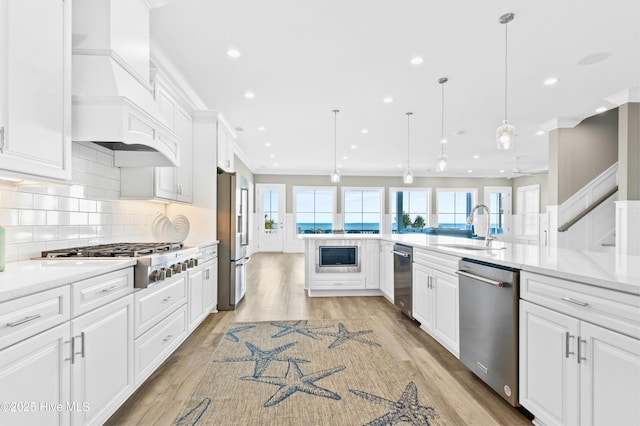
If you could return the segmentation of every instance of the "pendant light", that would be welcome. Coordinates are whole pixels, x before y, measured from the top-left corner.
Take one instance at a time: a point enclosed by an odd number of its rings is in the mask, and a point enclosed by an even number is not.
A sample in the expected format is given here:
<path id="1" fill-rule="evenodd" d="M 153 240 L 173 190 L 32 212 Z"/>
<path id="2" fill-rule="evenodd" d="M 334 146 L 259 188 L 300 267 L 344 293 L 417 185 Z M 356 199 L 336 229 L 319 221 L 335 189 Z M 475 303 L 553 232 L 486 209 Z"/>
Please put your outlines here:
<path id="1" fill-rule="evenodd" d="M 412 184 L 414 176 L 412 171 L 410 167 L 410 116 L 414 113 L 410 112 L 406 112 L 407 118 L 407 168 L 404 173 L 403 180 L 405 184 Z"/>
<path id="2" fill-rule="evenodd" d="M 440 83 L 442 88 L 441 103 L 441 153 L 438 157 L 436 163 L 436 172 L 443 172 L 447 170 L 448 164 L 448 159 L 444 152 L 444 147 L 447 141 L 444 137 L 444 84 L 448 81 L 448 77 L 443 77 L 438 80 L 439 85 Z"/>
<path id="3" fill-rule="evenodd" d="M 337 168 L 337 113 L 340 111 L 336 109 L 333 110 L 334 116 L 334 167 L 330 175 L 331 181 L 333 183 L 340 183 L 340 174 Z"/>
<path id="4" fill-rule="evenodd" d="M 500 150 L 505 150 L 512 149 L 515 144 L 516 130 L 514 125 L 508 123 L 507 112 L 507 55 L 508 51 L 507 36 L 507 31 L 508 23 L 514 19 L 514 13 L 508 13 L 503 15 L 499 19 L 499 23 L 505 25 L 505 63 L 504 86 L 504 107 L 505 113 L 503 123 L 496 129 L 497 147 Z"/>

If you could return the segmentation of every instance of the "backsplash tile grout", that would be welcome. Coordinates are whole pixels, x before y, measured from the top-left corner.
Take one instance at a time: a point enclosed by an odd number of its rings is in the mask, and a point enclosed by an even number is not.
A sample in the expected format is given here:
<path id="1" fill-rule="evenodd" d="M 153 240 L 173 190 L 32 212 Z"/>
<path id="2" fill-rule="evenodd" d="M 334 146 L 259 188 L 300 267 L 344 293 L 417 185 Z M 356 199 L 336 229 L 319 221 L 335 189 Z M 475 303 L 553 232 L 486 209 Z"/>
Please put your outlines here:
<path id="1" fill-rule="evenodd" d="M 153 241 L 150 224 L 157 215 L 165 213 L 165 205 L 148 201 L 120 200 L 120 169 L 114 166 L 113 151 L 89 142 L 73 142 L 72 149 L 73 178 L 71 186 L 23 187 L 0 184 L 0 225 L 6 229 L 6 262 L 17 261 L 41 256 L 41 251 L 87 245 L 117 242 L 140 242 Z"/>

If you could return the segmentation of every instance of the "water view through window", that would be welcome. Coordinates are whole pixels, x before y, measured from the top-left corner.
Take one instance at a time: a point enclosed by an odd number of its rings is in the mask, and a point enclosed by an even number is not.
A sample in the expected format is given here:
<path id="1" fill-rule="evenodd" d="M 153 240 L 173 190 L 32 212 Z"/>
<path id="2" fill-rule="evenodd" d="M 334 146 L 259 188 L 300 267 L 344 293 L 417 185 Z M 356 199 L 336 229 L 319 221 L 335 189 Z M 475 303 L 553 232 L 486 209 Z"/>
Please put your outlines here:
<path id="1" fill-rule="evenodd" d="M 439 190 L 437 196 L 438 224 L 438 228 L 470 230 L 471 226 L 466 223 L 466 219 L 473 208 L 473 193 L 469 191 L 451 191 Z"/>
<path id="2" fill-rule="evenodd" d="M 344 199 L 344 228 L 345 233 L 376 233 L 380 233 L 381 209 L 382 204 L 381 202 L 382 194 L 380 190 L 349 190 L 345 189 L 343 193 Z"/>
<path id="3" fill-rule="evenodd" d="M 392 233 L 424 233 L 428 231 L 429 192 L 426 190 L 408 190 L 398 191 L 391 191 Z"/>
<path id="4" fill-rule="evenodd" d="M 331 233 L 333 229 L 334 194 L 334 190 L 300 189 L 295 189 L 295 199 L 296 229 L 298 234 L 323 233 Z"/>

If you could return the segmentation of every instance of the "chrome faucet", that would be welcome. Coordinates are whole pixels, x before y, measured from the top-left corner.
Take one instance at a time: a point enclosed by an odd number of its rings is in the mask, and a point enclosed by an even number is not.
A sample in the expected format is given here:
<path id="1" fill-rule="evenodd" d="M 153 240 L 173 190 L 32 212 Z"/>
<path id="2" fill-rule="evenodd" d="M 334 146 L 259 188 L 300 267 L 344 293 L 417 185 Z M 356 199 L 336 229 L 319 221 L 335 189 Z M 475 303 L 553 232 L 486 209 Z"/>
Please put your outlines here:
<path id="1" fill-rule="evenodd" d="M 470 214 L 466 219 L 466 223 L 473 226 L 473 216 L 477 209 L 481 207 L 486 210 L 487 218 L 487 227 L 485 239 L 485 247 L 491 247 L 491 241 L 494 239 L 491 235 L 491 227 L 490 223 L 491 221 L 489 208 L 485 204 L 480 204 L 473 207 L 473 208 Z"/>

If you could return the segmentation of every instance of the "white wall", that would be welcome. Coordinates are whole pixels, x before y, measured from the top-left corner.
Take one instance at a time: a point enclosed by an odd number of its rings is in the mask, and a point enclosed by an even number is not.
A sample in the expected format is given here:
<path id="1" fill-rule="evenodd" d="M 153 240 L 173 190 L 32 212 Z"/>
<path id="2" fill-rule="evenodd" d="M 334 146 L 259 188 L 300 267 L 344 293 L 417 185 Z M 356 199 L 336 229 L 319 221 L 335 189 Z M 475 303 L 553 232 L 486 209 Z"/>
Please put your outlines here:
<path id="1" fill-rule="evenodd" d="M 73 142 L 72 147 L 73 175 L 72 184 L 65 186 L 37 187 L 17 187 L 5 182 L 0 184 L 0 224 L 6 230 L 6 261 L 23 260 L 40 256 L 43 250 L 125 241 L 134 242 L 153 241 L 150 224 L 157 214 L 165 212 L 165 204 L 143 201 L 130 201 L 118 200 L 120 193 L 120 169 L 113 166 L 113 152 L 95 144 Z"/>

